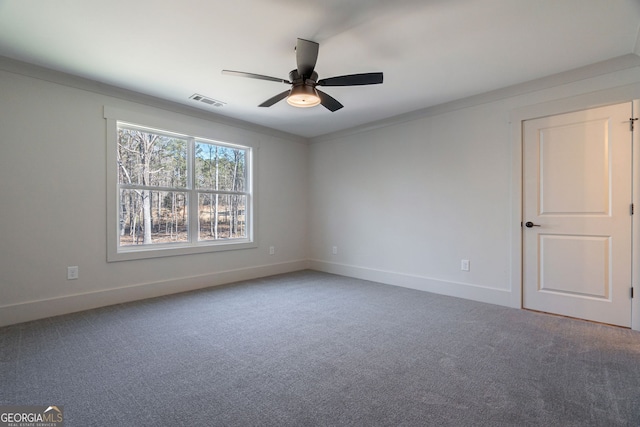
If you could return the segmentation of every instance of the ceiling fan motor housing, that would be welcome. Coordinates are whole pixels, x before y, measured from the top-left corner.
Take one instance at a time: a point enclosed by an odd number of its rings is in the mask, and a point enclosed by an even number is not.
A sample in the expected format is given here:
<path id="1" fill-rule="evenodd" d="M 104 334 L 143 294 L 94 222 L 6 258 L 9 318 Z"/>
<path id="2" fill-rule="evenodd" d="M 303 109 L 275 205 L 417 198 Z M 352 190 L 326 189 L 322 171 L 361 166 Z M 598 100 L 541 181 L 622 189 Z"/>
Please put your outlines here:
<path id="1" fill-rule="evenodd" d="M 318 77 L 317 72 L 313 71 L 310 76 L 305 77 L 300 75 L 297 69 L 295 69 L 289 72 L 289 79 L 292 83 L 293 86 L 296 86 L 304 84 L 310 84 L 309 80 L 314 87 L 317 81 Z"/>

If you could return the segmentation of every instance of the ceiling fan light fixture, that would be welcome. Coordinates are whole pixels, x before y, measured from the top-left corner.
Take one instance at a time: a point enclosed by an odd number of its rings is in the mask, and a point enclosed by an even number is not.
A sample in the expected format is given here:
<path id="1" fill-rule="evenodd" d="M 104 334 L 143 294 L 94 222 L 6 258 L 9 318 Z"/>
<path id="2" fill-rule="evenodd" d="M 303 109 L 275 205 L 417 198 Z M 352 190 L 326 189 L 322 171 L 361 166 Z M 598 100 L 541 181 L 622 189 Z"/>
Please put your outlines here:
<path id="1" fill-rule="evenodd" d="M 287 99 L 287 103 L 292 106 L 301 108 L 305 108 L 317 106 L 321 103 L 320 97 L 314 87 L 306 85 L 297 85 L 292 88 L 290 93 Z"/>

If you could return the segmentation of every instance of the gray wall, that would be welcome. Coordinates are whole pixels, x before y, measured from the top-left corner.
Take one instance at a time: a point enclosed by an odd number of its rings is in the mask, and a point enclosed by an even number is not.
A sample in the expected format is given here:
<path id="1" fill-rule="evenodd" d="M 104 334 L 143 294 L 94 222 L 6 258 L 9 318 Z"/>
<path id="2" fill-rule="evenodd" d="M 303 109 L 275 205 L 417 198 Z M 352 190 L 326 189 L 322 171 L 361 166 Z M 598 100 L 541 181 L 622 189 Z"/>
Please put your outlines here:
<path id="1" fill-rule="evenodd" d="M 314 139 L 310 147 L 310 265 L 315 269 L 519 308 L 521 297 L 520 190 L 521 169 L 520 132 L 521 120 L 631 100 L 640 97 L 640 58 L 633 54 L 613 60 L 411 114 L 378 126 L 374 125 Z M 461 271 L 461 259 L 470 259 L 470 272 Z M 635 327 L 640 328 L 636 308 Z M 333 246 L 338 246 L 338 254 L 333 254 Z"/>
<path id="2" fill-rule="evenodd" d="M 203 114 L 185 108 L 181 113 L 151 106 L 155 101 L 117 90 L 44 70 L 5 61 L 0 63 L 0 199 L 2 204 L 0 218 L 0 325 L 140 298 L 300 269 L 306 267 L 307 237 L 307 175 L 308 146 L 305 140 L 219 119 L 207 120 Z M 106 262 L 106 125 L 103 116 L 104 105 L 207 127 L 222 140 L 232 142 L 257 141 L 257 176 L 259 211 L 257 227 L 258 248 L 187 256 L 110 263 Z M 66 280 L 66 266 L 79 265 L 79 280 Z M 274 255 L 267 253 L 271 244 L 277 249 Z"/>

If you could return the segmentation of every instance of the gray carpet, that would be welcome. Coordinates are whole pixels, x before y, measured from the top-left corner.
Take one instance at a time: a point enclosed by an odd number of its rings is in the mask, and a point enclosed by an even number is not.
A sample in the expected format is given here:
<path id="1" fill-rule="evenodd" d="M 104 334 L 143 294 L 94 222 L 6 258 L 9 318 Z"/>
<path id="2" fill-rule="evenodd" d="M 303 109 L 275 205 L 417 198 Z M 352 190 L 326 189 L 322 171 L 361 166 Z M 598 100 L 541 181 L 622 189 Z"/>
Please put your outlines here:
<path id="1" fill-rule="evenodd" d="M 640 426 L 640 332 L 496 306 L 311 271 L 306 271 L 110 307 L 0 328 L 0 404 L 64 405 L 66 426 L 311 426 Z"/>

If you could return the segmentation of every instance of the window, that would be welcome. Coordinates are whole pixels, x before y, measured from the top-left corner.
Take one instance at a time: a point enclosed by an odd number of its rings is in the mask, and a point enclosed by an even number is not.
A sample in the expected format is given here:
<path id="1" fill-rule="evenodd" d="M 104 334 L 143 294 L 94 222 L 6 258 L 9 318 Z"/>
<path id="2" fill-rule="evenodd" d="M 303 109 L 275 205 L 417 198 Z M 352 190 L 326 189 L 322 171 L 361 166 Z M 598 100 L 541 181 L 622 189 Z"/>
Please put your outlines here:
<path id="1" fill-rule="evenodd" d="M 112 120 L 111 126 L 115 128 L 114 143 L 108 148 L 116 152 L 107 157 L 115 162 L 109 166 L 115 191 L 109 193 L 117 199 L 116 206 L 110 208 L 110 217 L 108 259 L 112 261 L 255 247 L 252 236 L 252 147 L 188 135 L 118 120 Z"/>

